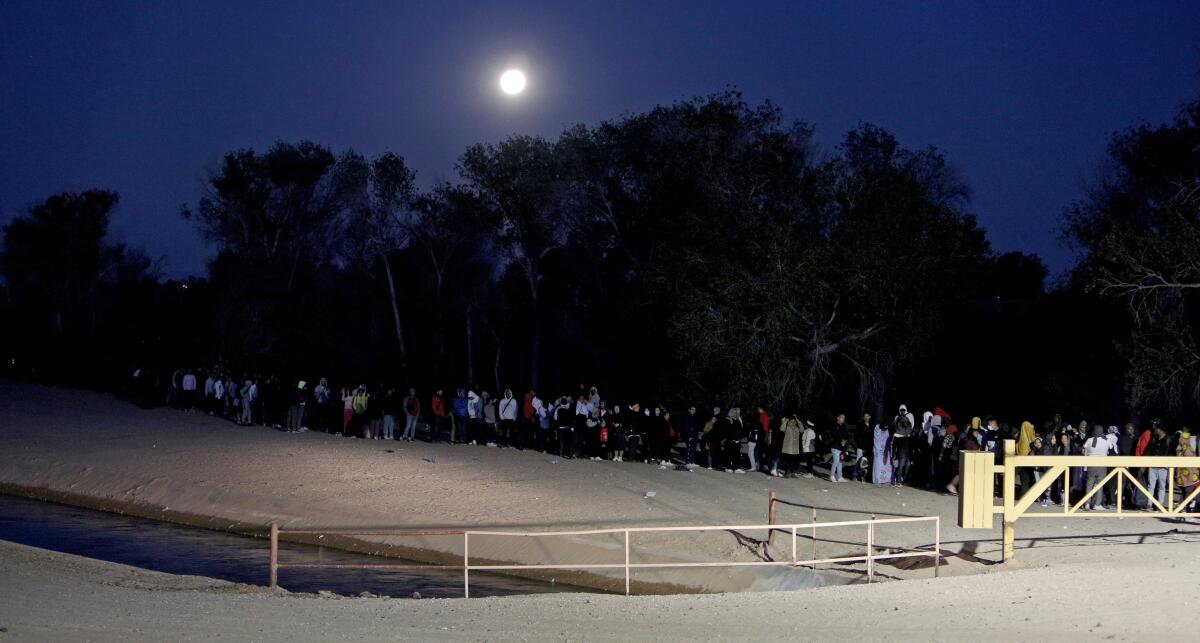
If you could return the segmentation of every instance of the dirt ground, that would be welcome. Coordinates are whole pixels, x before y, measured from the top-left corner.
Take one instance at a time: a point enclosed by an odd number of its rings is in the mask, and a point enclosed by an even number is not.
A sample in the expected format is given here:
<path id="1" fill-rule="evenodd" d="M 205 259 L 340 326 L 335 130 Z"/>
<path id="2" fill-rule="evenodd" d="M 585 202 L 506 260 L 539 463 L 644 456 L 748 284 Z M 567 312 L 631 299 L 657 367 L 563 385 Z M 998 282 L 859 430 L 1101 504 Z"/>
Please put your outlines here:
<path id="1" fill-rule="evenodd" d="M 941 587 L 973 587 L 988 580 L 961 576 L 1022 576 L 1117 582 L 1134 569 L 1166 574 L 1182 559 L 1193 561 L 1198 527 L 1151 518 L 1038 519 L 1019 523 L 1016 560 L 999 565 L 999 530 L 957 529 L 955 498 L 922 490 L 703 471 L 682 472 L 643 464 L 564 460 L 534 452 L 438 444 L 365 441 L 315 433 L 289 434 L 166 409 L 142 410 L 109 395 L 0 381 L 0 490 L 219 528 L 260 531 L 272 521 L 295 528 L 459 527 L 534 530 L 648 526 L 760 524 L 766 522 L 769 491 L 798 506 L 780 505 L 779 523 L 808 523 L 815 506 L 819 522 L 900 515 L 941 516 Z M 766 533 L 716 531 L 700 536 L 642 536 L 634 545 L 634 561 L 787 560 L 791 541 L 778 537 L 765 553 L 758 542 Z M 606 536 L 562 539 L 494 539 L 471 544 L 473 563 L 486 560 L 526 562 L 620 562 L 621 549 Z M 687 575 L 641 572 L 634 591 L 663 591 L 667 584 L 702 591 L 791 588 L 812 585 L 811 575 L 758 572 L 745 568 Z M 650 605 L 691 605 L 701 597 L 666 597 L 622 604 L 619 598 L 593 596 L 519 599 L 511 602 L 513 615 L 532 602 L 565 601 L 548 609 L 607 618 L 616 610 L 650 610 Z M 801 539 L 800 556 L 813 551 L 821 557 L 862 553 L 865 543 L 865 527 L 822 531 L 817 542 Z M 875 540 L 881 548 L 929 547 L 935 539 L 928 522 L 880 527 Z M 880 565 L 879 576 L 923 583 L 890 583 L 915 598 L 931 598 L 928 565 Z M 405 540 L 409 548 L 399 552 L 421 560 L 462 559 L 458 539 Z M 862 582 L 863 567 L 854 565 L 820 570 L 827 582 Z M 761 594 L 721 598 L 733 607 L 800 598 L 790 592 L 783 598 Z M 1078 595 L 1078 608 L 1085 608 L 1092 585 L 1084 583 L 1045 598 Z M 843 591 L 884 592 L 874 587 L 819 589 L 820 595 L 841 596 Z M 1021 602 L 1035 612 L 1053 607 L 1028 597 Z M 611 589 L 605 579 L 565 578 Z M 1144 578 L 1148 586 L 1172 587 L 1156 576 Z M 547 637 L 571 638 L 569 631 L 547 630 Z"/>

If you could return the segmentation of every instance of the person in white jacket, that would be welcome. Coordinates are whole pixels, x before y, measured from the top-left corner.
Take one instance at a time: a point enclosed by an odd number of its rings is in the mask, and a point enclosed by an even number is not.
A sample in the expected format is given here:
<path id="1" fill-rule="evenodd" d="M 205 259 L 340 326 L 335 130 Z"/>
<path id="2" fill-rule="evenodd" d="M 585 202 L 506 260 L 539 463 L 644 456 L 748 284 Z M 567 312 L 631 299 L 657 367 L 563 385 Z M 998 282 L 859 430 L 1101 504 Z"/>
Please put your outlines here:
<path id="1" fill-rule="evenodd" d="M 518 402 L 513 395 L 511 389 L 505 389 L 504 393 L 499 405 L 499 428 L 501 444 L 511 446 L 517 446 L 519 441 L 516 432 L 516 423 L 518 412 Z"/>
<path id="2" fill-rule="evenodd" d="M 467 391 L 468 433 L 470 440 L 470 444 L 474 445 L 483 440 L 482 433 L 482 410 L 483 402 L 481 396 L 472 388 Z"/>
<path id="3" fill-rule="evenodd" d="M 1106 435 L 1103 426 L 1098 424 L 1093 427 L 1091 437 L 1083 444 L 1083 455 L 1091 457 L 1105 457 L 1116 450 L 1117 442 L 1117 435 L 1113 433 Z M 1090 466 L 1086 467 L 1086 488 L 1089 492 L 1093 489 L 1097 490 L 1087 501 L 1085 509 L 1090 510 L 1094 509 L 1105 510 L 1105 489 L 1100 484 L 1108 472 L 1107 467 Z"/>
<path id="4" fill-rule="evenodd" d="M 810 478 L 814 478 L 814 468 L 816 452 L 816 439 L 815 424 L 810 420 L 806 420 L 804 424 L 804 429 L 801 437 L 802 465 L 805 469 L 801 477 Z"/>

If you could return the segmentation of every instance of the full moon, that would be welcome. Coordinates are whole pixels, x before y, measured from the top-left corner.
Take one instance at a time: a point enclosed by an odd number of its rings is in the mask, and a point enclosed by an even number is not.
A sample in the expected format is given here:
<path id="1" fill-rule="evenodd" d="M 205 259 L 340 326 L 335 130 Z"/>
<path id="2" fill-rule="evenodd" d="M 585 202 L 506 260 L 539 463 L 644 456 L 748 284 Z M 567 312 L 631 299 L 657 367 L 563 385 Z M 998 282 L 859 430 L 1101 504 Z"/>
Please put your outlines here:
<path id="1" fill-rule="evenodd" d="M 519 94 L 525 89 L 526 83 L 526 79 L 525 75 L 522 71 L 515 69 L 509 69 L 500 76 L 499 84 L 503 92 L 509 95 L 515 95 Z"/>

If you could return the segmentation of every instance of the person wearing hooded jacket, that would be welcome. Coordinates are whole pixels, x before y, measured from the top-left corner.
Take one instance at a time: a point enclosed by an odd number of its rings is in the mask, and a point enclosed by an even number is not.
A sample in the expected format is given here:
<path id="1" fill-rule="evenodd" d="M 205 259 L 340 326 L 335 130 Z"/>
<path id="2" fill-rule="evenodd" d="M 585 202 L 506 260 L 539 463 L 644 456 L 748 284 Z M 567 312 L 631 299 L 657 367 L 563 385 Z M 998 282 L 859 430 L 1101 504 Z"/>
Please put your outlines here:
<path id="1" fill-rule="evenodd" d="M 1148 468 L 1147 475 L 1147 490 L 1161 506 L 1167 507 L 1166 492 L 1168 481 L 1169 470 L 1164 467 Z M 1151 436 L 1142 454 L 1148 456 L 1168 456 L 1172 455 L 1170 448 L 1169 439 L 1163 426 L 1157 419 L 1152 422 Z"/>
<path id="2" fill-rule="evenodd" d="M 466 395 L 466 390 L 463 388 L 458 388 L 452 405 L 453 411 L 450 440 L 451 443 L 465 443 L 469 441 L 468 432 L 468 426 L 470 415 L 470 401 Z"/>
<path id="3" fill-rule="evenodd" d="M 1017 455 L 1021 456 L 1034 455 L 1033 449 L 1036 436 L 1033 423 L 1025 420 L 1020 427 L 1016 448 Z M 1019 485 L 1022 490 L 1028 490 L 1036 481 L 1034 474 L 1036 472 L 1030 468 L 1025 467 L 1018 469 Z"/>
<path id="4" fill-rule="evenodd" d="M 1083 444 L 1083 455 L 1091 457 L 1103 457 L 1107 456 L 1116 449 L 1116 436 L 1112 434 L 1106 435 L 1103 426 L 1097 424 L 1092 428 L 1091 437 Z M 1089 510 L 1096 509 L 1105 510 L 1105 491 L 1101 483 L 1108 471 L 1107 467 L 1095 466 L 1087 466 L 1086 471 L 1086 478 L 1085 489 L 1089 492 L 1095 489 L 1095 493 L 1088 499 L 1085 508 Z"/>
<path id="5" fill-rule="evenodd" d="M 402 440 L 411 442 L 415 440 L 416 427 L 421 414 L 421 404 L 415 388 L 410 388 L 406 397 L 403 402 L 403 411 L 405 415 L 405 428 L 402 436 Z"/>
<path id="6" fill-rule="evenodd" d="M 809 478 L 814 478 L 815 474 L 816 439 L 815 424 L 810 420 L 805 420 L 804 427 L 801 436 L 801 460 L 804 470 L 802 477 Z"/>
<path id="7" fill-rule="evenodd" d="M 467 426 L 463 441 L 475 444 L 482 439 L 483 409 L 483 399 L 473 386 L 467 392 Z"/>
<path id="8" fill-rule="evenodd" d="M 518 409 L 518 402 L 514 397 L 511 389 L 505 389 L 504 393 L 499 405 L 499 427 L 502 444 L 506 444 L 510 446 L 519 446 L 520 441 L 517 435 L 516 424 Z"/>
<path id="9" fill-rule="evenodd" d="M 796 461 L 801 452 L 803 426 L 796 414 L 791 413 L 781 421 L 781 432 L 782 436 L 781 449 L 782 473 L 777 466 L 772 470 L 771 475 L 782 477 L 791 477 L 795 475 L 797 470 Z"/>
<path id="10" fill-rule="evenodd" d="M 901 404 L 892 424 L 893 435 L 892 442 L 892 458 L 893 466 L 891 483 L 896 486 L 903 486 L 907 481 L 911 464 L 911 444 L 915 426 L 915 420 L 905 404 Z"/>

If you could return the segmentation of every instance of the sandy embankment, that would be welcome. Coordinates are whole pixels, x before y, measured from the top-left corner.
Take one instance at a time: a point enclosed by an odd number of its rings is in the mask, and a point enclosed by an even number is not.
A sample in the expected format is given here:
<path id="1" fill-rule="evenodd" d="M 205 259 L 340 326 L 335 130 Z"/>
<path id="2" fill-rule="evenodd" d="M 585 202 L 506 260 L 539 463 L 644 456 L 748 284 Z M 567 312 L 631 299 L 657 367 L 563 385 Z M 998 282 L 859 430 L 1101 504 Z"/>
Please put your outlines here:
<path id="1" fill-rule="evenodd" d="M 899 515 L 941 515 L 945 576 L 997 570 L 997 530 L 961 530 L 955 527 L 955 499 L 914 489 L 899 489 L 699 471 L 684 473 L 641 464 L 560 460 L 543 454 L 476 447 L 366 441 L 238 427 L 222 420 L 161 409 L 145 411 L 106 395 L 0 381 L 0 488 L 29 495 L 210 527 L 260 533 L 272 520 L 292 528 L 457 528 L 533 530 L 708 524 L 758 524 L 765 523 L 768 491 L 778 490 L 781 498 L 817 508 L 820 521 Z M 1103 533 L 1108 543 L 1172 543 L 1179 525 L 1152 520 L 1043 520 L 1020 524 L 1018 561 L 1001 567 L 1011 569 L 1090 557 L 1082 548 L 1068 547 Z M 471 542 L 472 562 L 566 563 L 621 563 L 624 549 L 618 537 L 528 538 L 481 538 Z M 761 560 L 760 533 L 711 532 L 703 535 L 640 535 L 633 544 L 634 562 Z M 638 571 L 634 591 L 659 592 L 683 586 L 705 590 L 793 587 L 812 581 L 806 570 L 721 569 L 692 573 Z M 461 562 L 461 538 L 427 538 L 359 544 L 369 550 L 384 549 L 417 560 Z M 864 551 L 865 529 L 844 528 L 822 532 L 814 550 L 818 556 L 852 555 Z M 934 541 L 929 524 L 880 527 L 875 540 L 882 547 L 925 547 Z M 558 580 L 616 589 L 615 579 L 556 571 Z M 883 577 L 916 578 L 931 577 L 931 570 L 880 566 Z M 779 522 L 807 522 L 811 510 L 782 506 Z M 791 542 L 778 536 L 768 556 L 786 561 Z M 800 555 L 814 552 L 812 541 L 803 540 Z M 857 575 L 862 565 L 839 570 Z"/>
<path id="2" fill-rule="evenodd" d="M 42 641 L 184 641 L 225 639 L 267 641 L 387 640 L 436 641 L 556 640 L 571 641 L 719 640 L 749 641 L 842 640 L 986 641 L 1185 640 L 1194 628 L 1188 618 L 1169 608 L 1200 582 L 1200 553 L 1192 543 L 1171 546 L 1169 560 L 1139 555 L 1117 559 L 1099 555 L 1092 562 L 995 574 L 776 593 L 631 597 L 578 594 L 552 594 L 507 598 L 413 600 L 319 598 L 314 595 L 294 595 L 204 578 L 171 575 L 0 542 L 0 640 Z"/>

